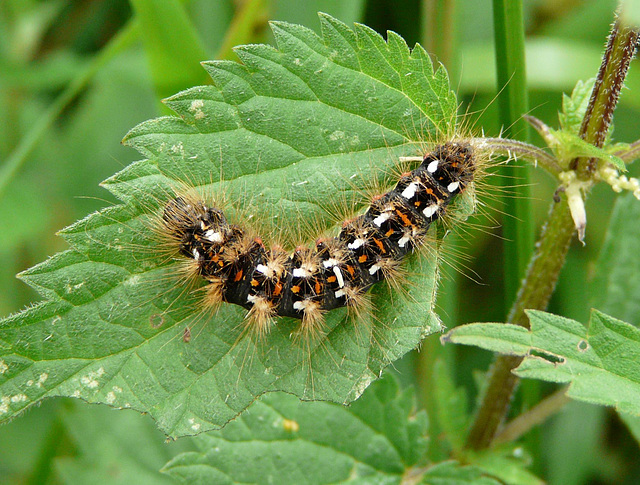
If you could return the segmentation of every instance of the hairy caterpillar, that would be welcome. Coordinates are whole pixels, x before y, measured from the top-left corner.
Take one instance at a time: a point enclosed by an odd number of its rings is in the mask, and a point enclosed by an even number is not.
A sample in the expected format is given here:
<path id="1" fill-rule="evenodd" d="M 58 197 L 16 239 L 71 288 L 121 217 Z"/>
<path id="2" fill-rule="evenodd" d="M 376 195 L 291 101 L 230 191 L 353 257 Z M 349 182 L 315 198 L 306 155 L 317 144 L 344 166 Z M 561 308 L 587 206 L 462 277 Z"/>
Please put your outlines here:
<path id="1" fill-rule="evenodd" d="M 161 220 L 163 230 L 173 247 L 184 259 L 186 273 L 206 280 L 206 306 L 216 306 L 222 302 L 237 304 L 248 310 L 247 327 L 257 336 L 268 334 L 276 316 L 301 319 L 300 332 L 308 337 L 323 333 L 323 314 L 339 307 L 357 307 L 362 305 L 362 297 L 373 284 L 393 276 L 406 255 L 422 244 L 429 226 L 443 215 L 453 196 L 463 191 L 473 181 L 477 162 L 473 147 L 464 140 L 437 145 L 425 155 L 419 167 L 402 175 L 392 190 L 375 198 L 364 214 L 345 221 L 338 236 L 318 239 L 313 247 L 298 247 L 290 254 L 280 247 L 266 247 L 261 240 L 238 225 L 230 224 L 222 211 L 195 197 L 179 195 L 165 205 Z"/>

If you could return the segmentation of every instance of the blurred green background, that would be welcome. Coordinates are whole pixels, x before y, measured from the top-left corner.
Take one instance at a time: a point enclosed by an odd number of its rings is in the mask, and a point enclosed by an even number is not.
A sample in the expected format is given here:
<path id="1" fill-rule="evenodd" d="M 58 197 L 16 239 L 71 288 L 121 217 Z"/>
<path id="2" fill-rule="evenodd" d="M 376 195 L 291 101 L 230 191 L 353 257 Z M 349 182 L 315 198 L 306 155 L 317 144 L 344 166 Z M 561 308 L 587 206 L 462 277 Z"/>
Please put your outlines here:
<path id="1" fill-rule="evenodd" d="M 232 45 L 273 41 L 266 21 L 284 20 L 319 29 L 316 11 L 324 11 L 347 23 L 363 22 L 381 33 L 394 29 L 411 45 L 419 41 L 447 67 L 463 112 L 471 113 L 472 125 L 490 136 L 498 135 L 494 50 L 491 0 L 190 0 L 180 1 L 122 0 L 0 0 L 0 156 L 0 314 L 7 315 L 40 298 L 13 275 L 66 248 L 56 231 L 115 200 L 97 184 L 139 156 L 119 143 L 128 130 L 141 121 L 168 113 L 158 100 L 187 87 L 208 82 L 198 61 L 216 58 L 234 59 Z M 127 473 L 135 469 L 136 483 L 170 482 L 156 471 L 176 453 L 193 447 L 188 438 L 167 446 L 149 418 L 61 399 L 47 402 L 0 429 L 0 483 L 89 483 L 102 476 L 104 483 L 130 483 Z M 562 92 L 570 92 L 577 81 L 595 76 L 615 6 L 614 0 L 527 0 L 525 6 L 527 73 L 531 114 L 556 127 Z M 639 483 L 638 445 L 610 410 L 573 402 L 567 409 L 525 439 L 533 458 L 532 469 L 551 484 Z M 494 224 L 480 218 L 474 221 L 485 229 L 460 232 L 452 244 L 471 257 L 462 271 L 445 266 L 440 305 L 442 318 L 447 327 L 474 321 L 501 321 L 505 310 L 502 300 L 501 240 L 486 229 Z M 588 284 L 604 237 L 614 197 L 607 187 L 596 187 L 588 202 L 587 247 L 573 247 L 549 311 L 586 322 L 592 298 Z M 418 383 L 422 400 L 429 410 L 429 379 L 434 356 L 441 355 L 453 366 L 458 383 L 475 393 L 472 370 L 485 369 L 492 356 L 472 349 L 442 349 L 436 337 L 427 340 L 419 357 L 409 356 L 394 367 L 404 384 Z M 640 68 L 634 60 L 615 118 L 615 140 L 631 142 L 640 136 L 636 121 L 640 113 Z M 536 171 L 531 189 L 537 229 L 544 219 L 555 187 L 550 176 Z M 524 386 L 533 395 L 549 392 L 545 386 Z M 631 166 L 631 174 L 638 176 L 638 166 Z"/>

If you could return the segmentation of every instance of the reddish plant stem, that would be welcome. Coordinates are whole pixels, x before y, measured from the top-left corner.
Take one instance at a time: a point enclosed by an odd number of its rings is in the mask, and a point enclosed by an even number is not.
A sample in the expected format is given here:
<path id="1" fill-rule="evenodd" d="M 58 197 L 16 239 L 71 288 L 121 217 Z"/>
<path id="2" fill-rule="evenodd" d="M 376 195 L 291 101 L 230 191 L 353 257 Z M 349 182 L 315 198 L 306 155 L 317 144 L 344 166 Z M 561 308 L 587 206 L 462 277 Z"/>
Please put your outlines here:
<path id="1" fill-rule="evenodd" d="M 559 202 L 553 203 L 548 221 L 544 227 L 515 302 L 509 314 L 508 322 L 527 327 L 529 323 L 524 309 L 546 309 L 564 263 L 575 230 L 565 197 Z M 623 27 L 616 21 L 609 36 L 606 50 L 591 99 L 583 123 L 583 138 L 590 143 L 603 143 L 610 125 L 612 113 L 617 103 L 619 94 L 638 41 L 638 30 Z M 519 380 L 512 372 L 522 361 L 522 357 L 498 356 L 490 371 L 488 384 L 467 438 L 466 448 L 480 449 L 489 447 L 507 414 L 512 397 Z M 590 179 L 594 172 L 594 161 L 578 159 L 573 165 Z"/>
<path id="2" fill-rule="evenodd" d="M 603 146 L 613 117 L 613 113 L 631 61 L 636 51 L 638 40 L 638 29 L 621 27 L 619 18 L 614 23 L 608 40 L 603 59 L 579 133 L 582 138 L 597 147 Z M 574 162 L 572 168 L 577 171 L 580 180 L 590 180 L 597 169 L 598 160 L 594 158 L 588 159 L 577 158 Z"/>

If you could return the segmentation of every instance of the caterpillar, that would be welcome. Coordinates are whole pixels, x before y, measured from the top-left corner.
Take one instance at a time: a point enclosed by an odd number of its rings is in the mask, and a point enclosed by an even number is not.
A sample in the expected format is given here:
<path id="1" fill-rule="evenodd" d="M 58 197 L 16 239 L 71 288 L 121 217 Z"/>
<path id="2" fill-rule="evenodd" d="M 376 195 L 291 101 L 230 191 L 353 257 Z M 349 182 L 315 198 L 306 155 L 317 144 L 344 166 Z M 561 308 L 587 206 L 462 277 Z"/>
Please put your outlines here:
<path id="1" fill-rule="evenodd" d="M 392 190 L 375 198 L 363 214 L 345 221 L 338 236 L 318 239 L 313 247 L 298 246 L 291 254 L 278 246 L 266 247 L 262 240 L 240 226 L 228 222 L 222 210 L 195 196 L 177 195 L 164 206 L 161 219 L 162 228 L 176 252 L 183 258 L 186 273 L 205 279 L 205 306 L 214 307 L 225 301 L 248 309 L 246 324 L 260 338 L 268 334 L 277 317 L 293 317 L 301 320 L 299 332 L 308 336 L 322 333 L 324 313 L 340 307 L 357 308 L 363 304 L 363 296 L 375 283 L 393 278 L 404 257 L 423 244 L 429 226 L 444 215 L 451 200 L 473 182 L 477 167 L 477 160 L 472 145 L 464 141 L 452 141 L 436 146 L 425 155 L 417 168 L 402 175 Z"/>

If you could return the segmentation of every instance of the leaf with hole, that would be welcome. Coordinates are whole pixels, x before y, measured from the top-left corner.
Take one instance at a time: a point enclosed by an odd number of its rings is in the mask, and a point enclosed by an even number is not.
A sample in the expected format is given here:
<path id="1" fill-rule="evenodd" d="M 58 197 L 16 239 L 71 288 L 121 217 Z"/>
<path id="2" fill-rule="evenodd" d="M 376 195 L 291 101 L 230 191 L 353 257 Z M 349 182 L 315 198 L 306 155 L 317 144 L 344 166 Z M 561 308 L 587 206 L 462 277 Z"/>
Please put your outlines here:
<path id="1" fill-rule="evenodd" d="M 640 416 L 640 330 L 632 325 L 613 318 L 596 310 L 592 311 L 588 329 L 578 322 L 545 312 L 528 310 L 531 330 L 516 325 L 495 323 L 476 323 L 455 328 L 444 336 L 443 340 L 468 345 L 472 345 L 504 354 L 523 356 L 524 360 L 513 372 L 520 377 L 570 384 L 567 394 L 571 398 L 601 405 L 614 406 L 619 411 Z"/>

